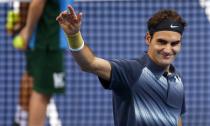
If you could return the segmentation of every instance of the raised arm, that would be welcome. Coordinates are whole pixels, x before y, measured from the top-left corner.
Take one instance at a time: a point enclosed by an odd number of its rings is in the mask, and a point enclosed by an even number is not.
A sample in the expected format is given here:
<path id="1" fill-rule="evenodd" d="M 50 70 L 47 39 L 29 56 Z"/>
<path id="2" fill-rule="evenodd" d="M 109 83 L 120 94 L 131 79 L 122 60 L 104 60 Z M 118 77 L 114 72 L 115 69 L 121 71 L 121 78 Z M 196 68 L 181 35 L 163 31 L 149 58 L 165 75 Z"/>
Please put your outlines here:
<path id="1" fill-rule="evenodd" d="M 82 36 L 80 32 L 80 29 L 82 21 L 82 13 L 76 14 L 72 6 L 69 5 L 68 8 L 69 11 L 65 11 L 61 13 L 60 14 L 56 19 L 58 21 L 60 25 L 63 29 L 67 36 L 69 41 L 69 46 L 72 51 L 71 51 L 74 58 L 82 70 L 84 71 L 93 73 L 106 80 L 108 80 L 110 79 L 111 71 L 111 66 L 109 62 L 108 61 L 101 58 L 95 56 L 92 52 L 90 48 L 86 45 L 84 43 Z"/>

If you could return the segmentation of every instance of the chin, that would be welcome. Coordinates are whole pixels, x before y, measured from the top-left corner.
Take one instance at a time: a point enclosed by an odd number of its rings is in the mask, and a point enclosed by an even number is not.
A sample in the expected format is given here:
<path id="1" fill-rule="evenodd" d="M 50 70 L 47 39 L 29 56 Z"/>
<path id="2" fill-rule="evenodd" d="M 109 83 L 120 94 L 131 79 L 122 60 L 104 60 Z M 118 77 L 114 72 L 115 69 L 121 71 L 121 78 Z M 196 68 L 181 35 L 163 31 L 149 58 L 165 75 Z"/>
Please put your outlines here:
<path id="1" fill-rule="evenodd" d="M 166 66 L 167 66 L 173 63 L 171 62 L 173 61 L 167 61 L 162 63 Z"/>
<path id="2" fill-rule="evenodd" d="M 172 60 L 163 60 L 159 62 L 160 65 L 164 67 L 165 67 L 169 65 L 174 61 Z"/>

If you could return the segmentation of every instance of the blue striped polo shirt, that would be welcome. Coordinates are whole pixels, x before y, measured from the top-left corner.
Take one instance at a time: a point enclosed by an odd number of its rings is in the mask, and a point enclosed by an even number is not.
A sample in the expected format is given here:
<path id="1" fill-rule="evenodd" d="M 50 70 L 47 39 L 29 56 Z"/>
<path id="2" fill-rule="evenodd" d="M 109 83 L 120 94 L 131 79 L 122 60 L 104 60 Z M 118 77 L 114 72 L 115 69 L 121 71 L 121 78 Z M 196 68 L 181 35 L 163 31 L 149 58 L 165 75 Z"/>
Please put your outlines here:
<path id="1" fill-rule="evenodd" d="M 114 122 L 115 126 L 177 126 L 179 118 L 185 111 L 184 92 L 183 84 L 180 77 L 176 72 L 173 66 L 170 64 L 170 71 L 172 72 L 170 75 L 164 76 L 164 69 L 155 64 L 149 57 L 146 53 L 145 55 L 137 59 L 131 60 L 125 60 L 115 59 L 110 61 L 112 69 L 111 70 L 111 77 L 110 81 L 106 81 L 100 78 L 99 78 L 104 88 L 109 89 L 113 91 L 113 106 Z"/>

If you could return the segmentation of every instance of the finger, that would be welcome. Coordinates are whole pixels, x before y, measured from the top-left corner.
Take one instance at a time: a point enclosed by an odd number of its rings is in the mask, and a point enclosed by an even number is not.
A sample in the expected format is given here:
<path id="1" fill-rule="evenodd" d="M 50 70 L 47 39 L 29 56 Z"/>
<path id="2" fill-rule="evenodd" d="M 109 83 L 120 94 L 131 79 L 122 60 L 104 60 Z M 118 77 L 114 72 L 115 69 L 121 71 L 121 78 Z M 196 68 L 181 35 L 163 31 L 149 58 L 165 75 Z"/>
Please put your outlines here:
<path id="1" fill-rule="evenodd" d="M 63 17 L 62 19 L 61 13 L 58 17 L 57 15 L 56 21 L 58 21 L 60 23 L 64 22 L 63 21 Z"/>
<path id="2" fill-rule="evenodd" d="M 61 17 L 59 13 L 59 16 L 56 17 L 56 21 L 61 21 Z"/>
<path id="3" fill-rule="evenodd" d="M 81 22 L 83 14 L 81 11 L 77 16 L 78 20 L 77 18 L 78 22 Z"/>
<path id="4" fill-rule="evenodd" d="M 57 21 L 59 21 L 63 19 L 62 14 L 63 16 L 64 11 L 60 13 L 56 18 Z"/>
<path id="5" fill-rule="evenodd" d="M 59 24 L 63 24 L 64 22 L 62 18 L 57 18 L 59 19 L 55 19 L 57 20 Z"/>
<path id="6" fill-rule="evenodd" d="M 70 5 L 68 5 L 68 9 L 70 14 L 71 15 L 75 17 L 76 17 L 76 14 L 72 6 Z"/>
<path id="7" fill-rule="evenodd" d="M 64 20 L 66 20 L 70 21 L 76 19 L 76 18 L 77 17 L 73 16 L 66 11 L 64 11 L 61 15 Z"/>
<path id="8" fill-rule="evenodd" d="M 78 23 L 78 21 L 77 17 L 71 15 L 66 12 L 65 12 L 61 14 L 61 16 L 64 22 L 68 24 L 71 24 Z"/>
<path id="9" fill-rule="evenodd" d="M 73 25 L 75 22 L 74 20 L 67 16 L 60 15 L 62 16 L 58 19 L 59 23 L 64 25 L 69 26 Z"/>
<path id="10" fill-rule="evenodd" d="M 70 12 L 69 14 L 67 10 L 63 11 L 62 13 L 66 15 L 70 15 Z"/>

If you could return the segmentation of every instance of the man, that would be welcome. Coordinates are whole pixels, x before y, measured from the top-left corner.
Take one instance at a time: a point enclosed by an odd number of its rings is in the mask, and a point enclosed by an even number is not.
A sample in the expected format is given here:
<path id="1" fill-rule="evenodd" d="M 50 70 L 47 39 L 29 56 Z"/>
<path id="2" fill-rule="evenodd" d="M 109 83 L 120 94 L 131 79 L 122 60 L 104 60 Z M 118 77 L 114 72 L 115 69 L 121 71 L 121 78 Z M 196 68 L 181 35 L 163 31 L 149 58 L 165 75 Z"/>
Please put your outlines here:
<path id="1" fill-rule="evenodd" d="M 61 35 L 63 34 L 60 29 L 58 24 L 55 20 L 56 17 L 60 12 L 65 3 L 65 2 L 58 0 L 32 0 L 29 7 L 27 17 L 26 24 L 20 32 L 19 34 L 23 39 L 25 43 L 22 49 L 26 51 L 26 58 L 27 62 L 26 71 L 27 71 L 24 75 L 22 79 L 24 84 L 33 84 L 32 94 L 30 89 L 27 94 L 31 95 L 30 99 L 29 112 L 29 121 L 28 126 L 44 126 L 45 122 L 45 118 L 48 104 L 53 94 L 58 93 L 63 93 L 65 88 L 64 81 L 64 72 L 63 51 L 64 47 L 65 49 L 65 45 L 61 40 Z M 20 102 L 24 110 L 24 106 L 28 107 L 27 97 L 24 102 Z M 56 117 L 53 118 L 54 125 L 59 126 L 61 125 L 59 121 L 55 124 Z M 54 116 L 57 116 L 57 114 L 54 113 Z M 19 100 L 24 100 L 23 98 Z M 56 106 L 51 106 L 54 108 Z M 29 109 L 27 107 L 26 111 Z"/>
<path id="2" fill-rule="evenodd" d="M 29 109 L 29 102 L 32 86 L 32 78 L 26 71 L 22 76 L 20 81 L 19 96 L 19 101 L 16 107 L 15 118 L 13 126 L 27 126 L 28 119 L 27 117 Z M 7 18 L 6 29 L 8 34 L 14 36 L 21 31 L 21 30 L 24 26 L 26 22 L 27 13 L 29 5 L 29 2 L 19 2 L 19 6 L 18 7 L 14 7 L 7 11 Z M 17 2 L 12 4 L 15 6 L 17 3 Z M 16 15 L 16 19 L 15 17 Z"/>
<path id="3" fill-rule="evenodd" d="M 82 37 L 80 31 L 82 17 L 82 13 L 76 14 L 74 10 L 71 6 L 68 6 L 69 11 L 62 12 L 56 19 L 64 30 L 69 40 L 69 46 L 73 56 L 83 71 L 94 73 L 98 76 L 105 89 L 109 89 L 113 91 L 113 100 L 114 122 L 115 126 L 182 126 L 181 115 L 185 112 L 184 91 L 182 81 L 172 64 L 177 55 L 180 51 L 181 47 L 181 40 L 183 31 L 186 24 L 184 20 L 174 11 L 170 10 L 163 10 L 156 13 L 148 20 L 148 31 L 146 34 L 146 43 L 148 46 L 148 50 L 142 57 L 132 60 L 122 60 L 116 59 L 109 61 L 103 59 L 95 56 L 87 46 L 85 45 Z"/>
<path id="4" fill-rule="evenodd" d="M 31 62 L 30 58 L 27 58 L 31 56 L 27 53 L 34 47 L 30 48 L 27 47 L 27 49 L 23 49 L 24 52 L 26 52 L 26 62 L 27 66 L 26 70 L 22 75 L 20 82 L 19 95 L 18 103 L 16 106 L 15 119 L 13 125 L 14 126 L 28 126 L 28 118 L 29 106 L 30 96 L 32 91 L 33 81 L 33 77 L 31 72 L 30 74 L 30 69 L 31 69 L 29 65 Z M 7 22 L 6 26 L 7 32 L 8 34 L 14 36 L 21 31 L 21 29 L 25 27 L 27 16 L 28 10 L 30 3 L 30 1 L 26 1 L 28 2 L 14 2 L 14 8 L 10 9 L 7 14 Z M 53 98 L 51 98 L 50 101 L 49 105 L 48 103 L 46 114 L 49 119 L 50 126 L 61 126 L 61 122 L 59 118 L 58 119 L 58 114 L 56 106 Z M 21 49 L 21 47 L 17 48 L 13 43 L 14 48 L 19 49 L 17 50 Z M 52 19 L 55 23 L 55 17 L 52 17 Z M 53 33 L 56 35 L 57 35 L 57 31 L 55 32 L 51 32 Z M 65 7 L 66 7 L 66 3 L 64 2 L 65 5 L 61 5 Z"/>

